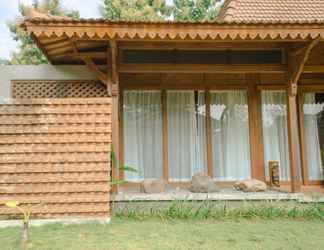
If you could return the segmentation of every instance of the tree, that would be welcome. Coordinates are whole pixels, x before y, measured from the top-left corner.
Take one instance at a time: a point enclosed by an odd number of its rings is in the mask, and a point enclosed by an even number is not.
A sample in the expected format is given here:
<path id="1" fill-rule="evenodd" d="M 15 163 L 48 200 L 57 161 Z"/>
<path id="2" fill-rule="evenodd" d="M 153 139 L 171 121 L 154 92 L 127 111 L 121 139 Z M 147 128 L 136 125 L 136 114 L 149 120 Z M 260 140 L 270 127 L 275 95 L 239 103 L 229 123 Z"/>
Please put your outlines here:
<path id="1" fill-rule="evenodd" d="M 34 65 L 43 64 L 47 64 L 48 62 L 46 58 L 36 45 L 30 36 L 21 28 L 20 29 L 21 19 L 17 18 L 7 24 L 13 36 L 14 40 L 19 42 L 19 51 L 12 54 L 11 63 L 14 64 L 36 64 Z M 75 11 L 64 10 L 60 3 L 60 0 L 35 0 L 32 7 L 24 5 L 19 5 L 19 10 L 22 16 L 22 17 L 26 17 L 31 8 L 33 8 L 39 12 L 44 13 L 48 13 L 52 15 L 61 16 L 66 16 L 74 18 L 79 18 L 79 12 Z"/>
<path id="2" fill-rule="evenodd" d="M 216 20 L 221 5 L 219 0 L 174 0 L 173 3 L 174 3 L 174 7 L 173 12 L 174 20 L 178 21 L 191 22 L 212 22 Z"/>
<path id="3" fill-rule="evenodd" d="M 171 15 L 171 7 L 167 5 L 165 0 L 104 0 L 103 6 L 101 6 L 101 10 L 102 16 L 108 20 L 113 21 L 160 21 L 164 20 Z"/>
<path id="4" fill-rule="evenodd" d="M 108 20 L 115 21 L 164 21 L 169 20 L 189 22 L 203 22 L 207 21 L 211 22 L 216 20 L 220 8 L 221 2 L 220 0 L 173 0 L 173 4 L 167 4 L 165 0 L 104 0 L 104 3 L 101 7 L 102 16 Z"/>

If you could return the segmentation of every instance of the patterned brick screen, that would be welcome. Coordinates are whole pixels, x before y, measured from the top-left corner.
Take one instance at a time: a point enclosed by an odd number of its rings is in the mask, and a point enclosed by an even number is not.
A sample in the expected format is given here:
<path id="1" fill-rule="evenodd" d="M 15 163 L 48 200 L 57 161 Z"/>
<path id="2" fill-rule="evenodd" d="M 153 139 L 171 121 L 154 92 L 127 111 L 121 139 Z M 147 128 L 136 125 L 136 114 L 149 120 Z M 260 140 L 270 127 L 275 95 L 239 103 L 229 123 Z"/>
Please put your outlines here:
<path id="1" fill-rule="evenodd" d="M 18 81 L 12 81 L 12 98 L 20 99 L 39 98 L 78 98 L 101 97 L 108 97 L 107 89 L 102 83 L 94 81 L 86 81 L 52 80 L 20 80 Z"/>
<path id="2" fill-rule="evenodd" d="M 69 99 L 41 99 L 17 100 L 0 105 L 0 217 L 6 218 L 15 216 L 16 211 L 5 207 L 4 202 L 11 200 L 17 200 L 24 203 L 45 203 L 34 211 L 38 217 L 45 218 L 76 216 L 91 216 L 98 217 L 108 216 L 109 212 L 108 198 L 109 194 L 108 184 L 110 165 L 111 125 L 111 98 Z"/>

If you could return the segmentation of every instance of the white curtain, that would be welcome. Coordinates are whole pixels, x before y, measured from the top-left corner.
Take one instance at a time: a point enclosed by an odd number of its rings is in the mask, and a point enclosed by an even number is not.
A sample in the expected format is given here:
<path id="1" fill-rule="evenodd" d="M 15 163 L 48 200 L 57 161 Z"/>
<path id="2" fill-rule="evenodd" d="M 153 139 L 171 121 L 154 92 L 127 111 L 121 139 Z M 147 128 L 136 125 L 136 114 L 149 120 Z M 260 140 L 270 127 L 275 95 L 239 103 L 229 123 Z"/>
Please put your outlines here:
<path id="1" fill-rule="evenodd" d="M 190 180 L 193 174 L 200 172 L 207 172 L 206 153 L 205 130 L 205 115 L 204 92 L 185 91 L 167 91 L 167 98 L 168 124 L 169 162 L 169 167 L 170 179 L 173 181 L 185 181 Z"/>
<path id="2" fill-rule="evenodd" d="M 124 94 L 123 104 L 124 134 L 124 151 L 125 165 L 131 166 L 137 169 L 139 173 L 125 172 L 125 179 L 131 181 L 140 181 L 147 178 L 162 178 L 163 173 L 162 152 L 162 122 L 161 99 L 161 94 L 157 91 L 125 91 Z"/>
<path id="3" fill-rule="evenodd" d="M 323 180 L 323 168 L 319 135 L 318 118 L 323 115 L 324 105 L 323 103 L 316 103 L 315 97 L 315 93 L 306 93 L 304 96 L 304 107 L 303 105 L 304 113 L 304 123 L 306 144 L 307 158 L 309 178 L 311 180 Z"/>
<path id="4" fill-rule="evenodd" d="M 223 91 L 211 92 L 211 106 L 212 132 L 214 167 L 214 175 L 217 180 L 229 181 L 245 179 L 251 178 L 250 159 L 249 130 L 247 95 L 246 91 L 242 90 L 233 91 Z"/>
<path id="5" fill-rule="evenodd" d="M 287 120 L 286 91 L 262 91 L 262 109 L 263 131 L 264 150 L 265 162 L 265 169 L 266 177 L 269 178 L 269 170 L 268 165 L 269 161 L 278 161 L 280 168 L 280 180 L 290 180 L 289 153 L 288 137 Z"/>

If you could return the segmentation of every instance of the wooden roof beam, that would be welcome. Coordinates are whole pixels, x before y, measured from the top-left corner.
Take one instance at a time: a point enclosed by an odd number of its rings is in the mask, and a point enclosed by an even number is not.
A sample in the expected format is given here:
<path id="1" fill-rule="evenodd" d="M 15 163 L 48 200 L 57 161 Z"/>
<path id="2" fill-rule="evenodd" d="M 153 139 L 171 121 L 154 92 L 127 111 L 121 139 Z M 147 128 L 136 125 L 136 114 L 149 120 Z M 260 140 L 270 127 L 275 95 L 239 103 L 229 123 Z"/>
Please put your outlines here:
<path id="1" fill-rule="evenodd" d="M 277 64 L 273 65 L 267 64 L 255 64 L 251 65 L 243 64 L 227 64 L 223 65 L 217 64 L 187 64 L 165 63 L 160 63 L 152 64 L 146 63 L 142 64 L 134 63 L 127 64 L 120 64 L 118 70 L 119 73 L 221 73 L 219 74 L 227 73 L 231 74 L 236 73 L 287 73 L 287 65 Z"/>
<path id="2" fill-rule="evenodd" d="M 73 52 L 72 53 L 62 54 L 59 56 L 70 57 L 83 59 L 82 58 L 103 59 L 107 58 L 107 53 L 105 52 L 78 52 L 77 54 Z"/>

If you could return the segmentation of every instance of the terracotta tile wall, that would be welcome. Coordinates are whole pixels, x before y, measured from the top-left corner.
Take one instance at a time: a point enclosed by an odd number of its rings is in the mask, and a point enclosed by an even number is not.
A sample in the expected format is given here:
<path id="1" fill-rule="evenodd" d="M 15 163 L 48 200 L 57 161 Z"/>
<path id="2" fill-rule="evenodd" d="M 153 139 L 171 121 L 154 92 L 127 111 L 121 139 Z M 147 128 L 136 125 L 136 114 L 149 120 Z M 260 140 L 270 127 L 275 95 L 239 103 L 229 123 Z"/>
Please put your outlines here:
<path id="1" fill-rule="evenodd" d="M 5 207 L 4 203 L 9 200 L 17 200 L 23 203 L 45 203 L 34 211 L 35 216 L 43 218 L 68 217 L 104 217 L 109 215 L 109 187 L 108 182 L 110 174 L 111 126 L 111 98 L 67 98 L 65 99 L 36 99 L 14 100 L 0 105 L 0 218 L 15 218 L 17 211 Z"/>

